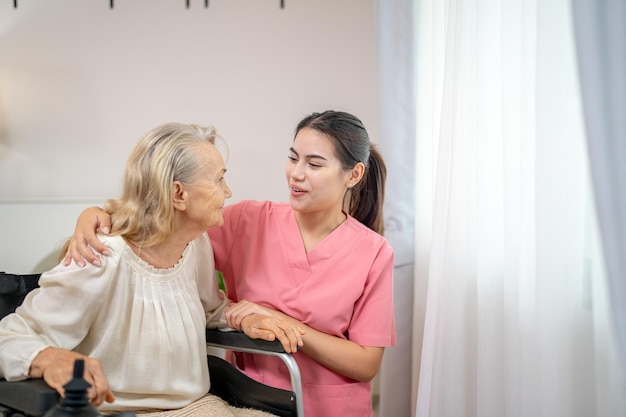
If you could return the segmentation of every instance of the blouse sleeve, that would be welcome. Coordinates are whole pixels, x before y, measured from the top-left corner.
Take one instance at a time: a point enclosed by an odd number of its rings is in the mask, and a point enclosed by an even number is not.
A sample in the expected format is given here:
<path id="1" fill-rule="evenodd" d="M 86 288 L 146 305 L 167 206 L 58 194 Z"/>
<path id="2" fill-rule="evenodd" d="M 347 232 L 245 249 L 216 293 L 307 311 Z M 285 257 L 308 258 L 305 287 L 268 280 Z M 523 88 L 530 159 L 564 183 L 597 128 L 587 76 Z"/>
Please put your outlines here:
<path id="1" fill-rule="evenodd" d="M 194 242 L 195 257 L 197 272 L 197 286 L 200 297 L 206 316 L 206 326 L 209 328 L 215 328 L 226 329 L 228 328 L 224 313 L 230 302 L 223 291 L 220 290 L 215 272 L 212 245 L 207 236 L 203 235 Z"/>
<path id="2" fill-rule="evenodd" d="M 103 256 L 103 265 L 99 268 L 89 264 L 81 269 L 73 263 L 67 267 L 60 265 L 40 277 L 39 283 L 40 287 L 31 291 L 17 310 L 0 321 L 0 375 L 8 380 L 19 380 L 28 378 L 31 361 L 46 347 L 53 346 L 70 350 L 77 346 L 86 335 L 95 319 L 102 304 L 106 298 L 102 295 L 106 291 L 112 264 L 118 260 Z"/>

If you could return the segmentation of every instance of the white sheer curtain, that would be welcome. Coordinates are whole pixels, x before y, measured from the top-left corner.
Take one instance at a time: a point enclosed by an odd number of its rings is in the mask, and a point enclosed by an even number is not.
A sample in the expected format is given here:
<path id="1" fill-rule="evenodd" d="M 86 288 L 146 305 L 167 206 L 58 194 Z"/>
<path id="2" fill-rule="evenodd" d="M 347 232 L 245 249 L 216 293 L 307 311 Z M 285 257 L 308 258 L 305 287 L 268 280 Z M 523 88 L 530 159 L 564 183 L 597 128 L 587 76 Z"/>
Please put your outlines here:
<path id="1" fill-rule="evenodd" d="M 413 310 L 413 339 L 412 366 L 419 379 L 411 385 L 414 409 L 408 415 L 425 416 L 535 417 L 626 416 L 626 387 L 622 375 L 600 247 L 589 177 L 570 5 L 568 0 L 416 0 L 413 4 L 379 1 L 379 7 L 404 7 L 405 13 L 415 12 L 415 89 L 404 93 L 416 97 L 415 188 L 414 303 L 420 303 L 426 290 L 425 305 L 415 304 Z M 397 160 L 387 158 L 391 170 L 406 162 L 406 154 Z M 379 417 L 397 417 L 382 407 Z M 394 78 L 391 64 L 383 77 Z M 382 113 L 384 120 L 393 120 L 393 114 Z M 394 138 L 383 138 L 392 149 Z"/>
<path id="2" fill-rule="evenodd" d="M 394 293 L 397 334 L 397 346 L 386 350 L 379 375 L 380 389 L 379 416 L 409 416 L 414 397 L 419 357 L 413 353 L 420 350 L 423 318 L 416 318 L 412 313 L 414 306 L 422 306 L 420 310 L 423 317 L 426 293 L 420 283 L 414 281 L 415 188 L 415 101 L 412 93 L 415 81 L 413 21 L 412 0 L 380 1 L 377 8 L 378 24 L 380 106 L 382 135 L 380 145 L 388 164 L 388 171 L 385 207 L 385 235 L 394 249 L 395 256 L 394 275 Z M 408 371 L 414 366 L 416 370 L 415 375 Z M 413 334 L 420 337 L 414 341 Z"/>
<path id="3" fill-rule="evenodd" d="M 600 1 L 572 0 L 582 95 L 584 104 L 588 147 L 605 257 L 611 310 L 621 358 L 626 358 L 626 131 L 626 2 L 618 0 L 610 1 Z M 622 373 L 626 376 L 626 360 L 622 365 Z"/>

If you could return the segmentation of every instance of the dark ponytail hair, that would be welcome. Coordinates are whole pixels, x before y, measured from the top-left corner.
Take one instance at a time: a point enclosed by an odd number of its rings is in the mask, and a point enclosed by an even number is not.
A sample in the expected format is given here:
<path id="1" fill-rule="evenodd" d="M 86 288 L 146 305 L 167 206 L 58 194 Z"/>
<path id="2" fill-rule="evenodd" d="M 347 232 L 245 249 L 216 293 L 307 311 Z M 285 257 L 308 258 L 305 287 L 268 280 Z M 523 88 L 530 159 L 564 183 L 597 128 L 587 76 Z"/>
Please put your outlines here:
<path id="1" fill-rule="evenodd" d="M 347 195 L 349 199 L 346 203 L 349 214 L 369 228 L 382 235 L 384 231 L 383 216 L 383 208 L 386 174 L 386 166 L 381 154 L 370 142 L 368 134 L 362 122 L 354 116 L 348 113 L 329 110 L 321 113 L 314 113 L 304 118 L 297 126 L 295 134 L 304 128 L 310 128 L 323 133 L 333 141 L 336 155 L 341 162 L 343 169 L 349 170 L 355 167 L 358 162 L 362 162 L 365 166 L 365 173 L 361 180 Z"/>

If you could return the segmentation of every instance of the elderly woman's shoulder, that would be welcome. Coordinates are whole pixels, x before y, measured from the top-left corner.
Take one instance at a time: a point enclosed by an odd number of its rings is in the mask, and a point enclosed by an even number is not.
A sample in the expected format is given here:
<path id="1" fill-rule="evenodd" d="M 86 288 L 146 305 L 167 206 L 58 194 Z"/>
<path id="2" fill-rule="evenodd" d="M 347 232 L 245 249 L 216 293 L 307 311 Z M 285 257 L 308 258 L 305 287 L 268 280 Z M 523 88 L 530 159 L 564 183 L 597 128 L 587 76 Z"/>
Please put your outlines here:
<path id="1" fill-rule="evenodd" d="M 125 248 L 129 247 L 121 235 L 110 235 L 98 234 L 97 236 L 99 240 L 109 248 L 109 251 L 112 251 L 117 254 L 121 253 Z"/>

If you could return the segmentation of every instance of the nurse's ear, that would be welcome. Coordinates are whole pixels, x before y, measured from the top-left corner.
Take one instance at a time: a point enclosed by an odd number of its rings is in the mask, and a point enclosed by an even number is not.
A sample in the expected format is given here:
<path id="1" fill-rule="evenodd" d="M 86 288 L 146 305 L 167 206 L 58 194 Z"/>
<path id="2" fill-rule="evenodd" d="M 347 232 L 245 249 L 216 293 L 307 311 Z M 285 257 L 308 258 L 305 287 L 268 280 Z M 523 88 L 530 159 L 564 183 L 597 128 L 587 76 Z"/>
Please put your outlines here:
<path id="1" fill-rule="evenodd" d="M 365 167 L 362 162 L 358 162 L 349 172 L 349 174 L 347 177 L 347 185 L 346 183 L 347 188 L 352 188 L 357 185 L 362 178 L 365 172 Z"/>

